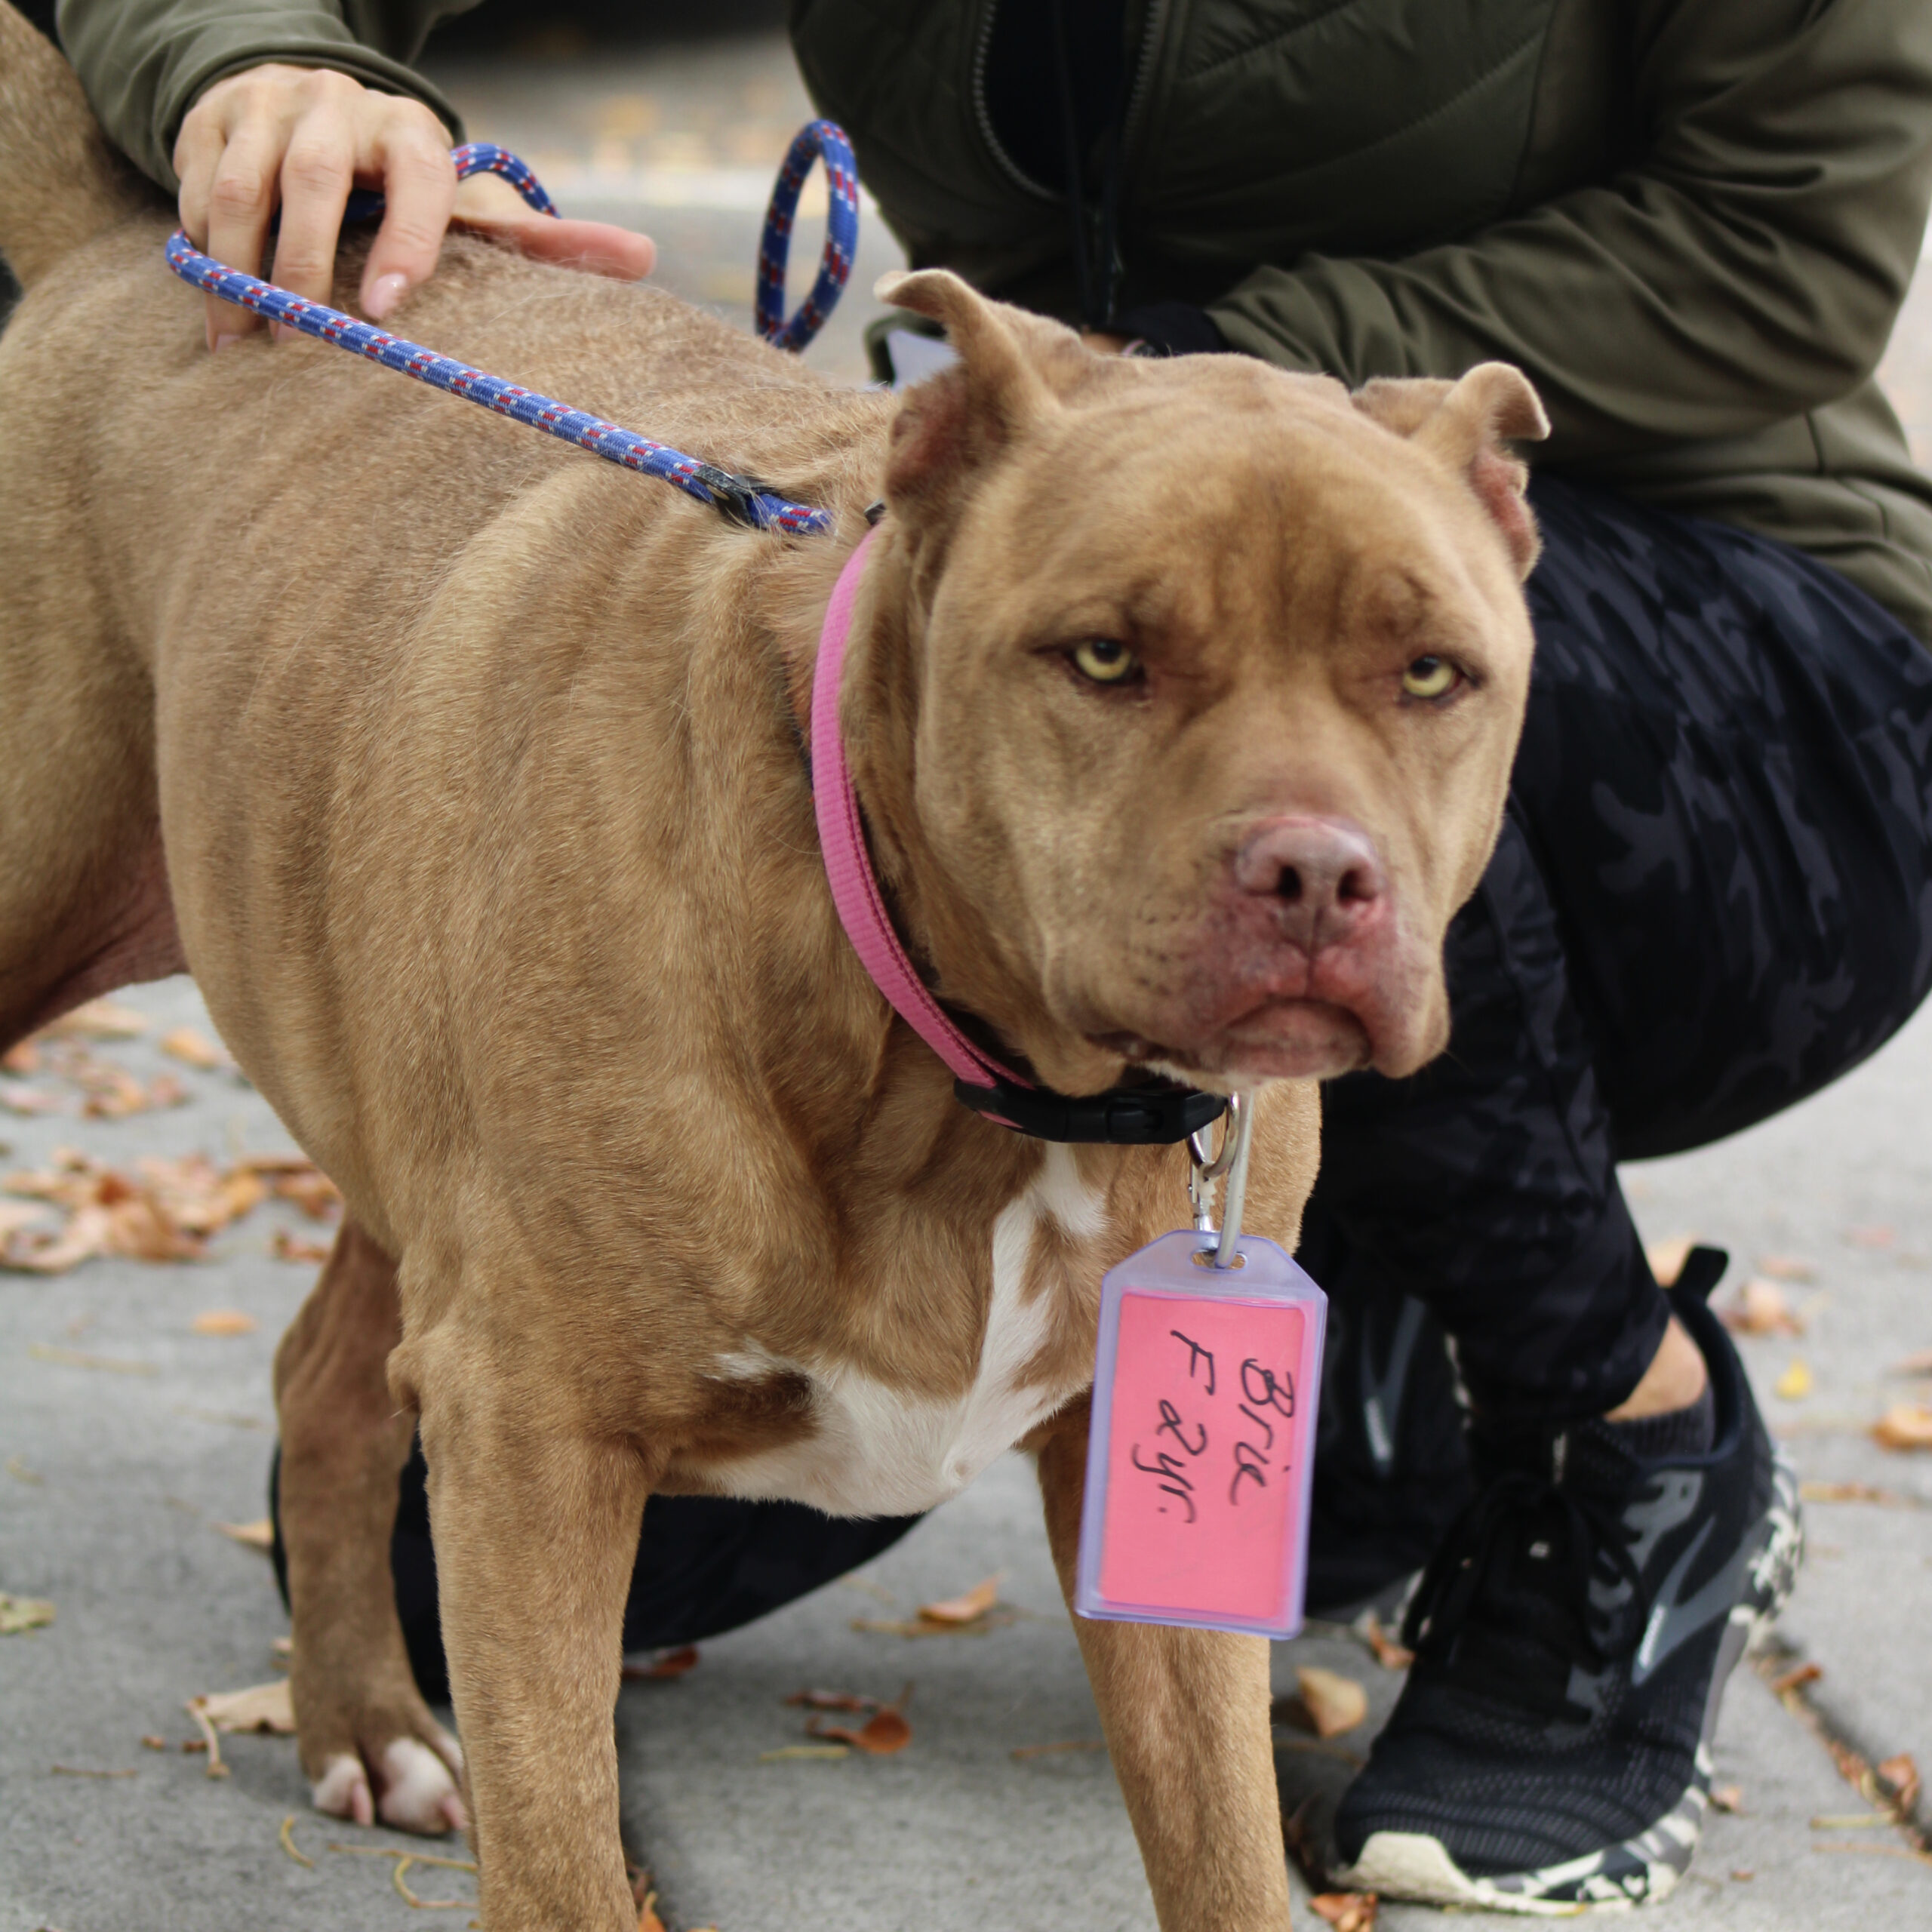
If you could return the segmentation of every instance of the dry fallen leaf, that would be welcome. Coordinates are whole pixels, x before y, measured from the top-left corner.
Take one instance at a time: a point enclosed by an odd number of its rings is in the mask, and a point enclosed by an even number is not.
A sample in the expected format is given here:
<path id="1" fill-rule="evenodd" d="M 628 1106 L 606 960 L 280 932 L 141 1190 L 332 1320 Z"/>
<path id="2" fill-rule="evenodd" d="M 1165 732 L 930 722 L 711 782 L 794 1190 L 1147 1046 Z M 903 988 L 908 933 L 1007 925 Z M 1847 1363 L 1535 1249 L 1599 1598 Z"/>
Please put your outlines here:
<path id="1" fill-rule="evenodd" d="M 46 1202 L 68 1212 L 64 1228 L 0 1229 L 0 1267 L 45 1274 L 63 1272 L 94 1254 L 111 1254 L 153 1261 L 194 1260 L 205 1256 L 206 1239 L 249 1212 L 269 1195 L 264 1173 L 281 1175 L 284 1182 L 321 1181 L 310 1163 L 298 1157 L 252 1157 L 223 1171 L 203 1155 L 177 1159 L 143 1157 L 131 1173 L 115 1169 L 81 1150 L 57 1148 L 47 1168 L 8 1175 L 0 1185 L 8 1194 Z"/>
<path id="2" fill-rule="evenodd" d="M 1107 1747 L 1103 1739 L 1078 1739 L 1014 1747 L 1009 1754 L 1014 1759 L 1023 1761 L 1044 1756 L 1105 1750 Z"/>
<path id="3" fill-rule="evenodd" d="M 185 1086 L 171 1075 L 163 1074 L 145 1085 L 124 1069 L 97 1060 L 78 1077 L 87 1094 L 81 1110 L 85 1118 L 122 1119 L 137 1113 L 168 1108 L 183 1103 L 189 1097 Z"/>
<path id="4" fill-rule="evenodd" d="M 848 1744 L 871 1755 L 892 1755 L 904 1749 L 910 1743 L 912 1734 L 909 1723 L 897 1708 L 888 1707 L 879 1709 L 864 1725 L 857 1728 L 824 1724 L 815 1718 L 808 1724 L 808 1735 L 813 1738 Z"/>
<path id="5" fill-rule="evenodd" d="M 14 1596 L 0 1592 L 0 1635 L 18 1634 L 52 1623 L 55 1617 L 55 1605 L 50 1601 Z"/>
<path id="6" fill-rule="evenodd" d="M 1899 1404 L 1888 1408 L 1872 1429 L 1872 1435 L 1881 1447 L 1894 1451 L 1932 1450 L 1932 1408 L 1921 1404 Z"/>
<path id="7" fill-rule="evenodd" d="M 0 1056 L 0 1071 L 23 1076 L 30 1075 L 38 1071 L 41 1063 L 41 1049 L 35 1040 L 29 1038 L 20 1041 Z"/>
<path id="8" fill-rule="evenodd" d="M 1755 1276 L 1743 1283 L 1735 1296 L 1718 1311 L 1725 1326 L 1735 1333 L 1751 1335 L 1783 1334 L 1796 1337 L 1804 1332 L 1805 1323 L 1792 1312 L 1782 1290 L 1771 1280 Z"/>
<path id="9" fill-rule="evenodd" d="M 1794 1694 L 1804 1687 L 1822 1678 L 1824 1674 L 1822 1667 L 1814 1663 L 1805 1663 L 1789 1669 L 1771 1680 L 1770 1688 L 1781 1697 Z"/>
<path id="10" fill-rule="evenodd" d="M 688 1645 L 659 1654 L 649 1664 L 623 1664 L 620 1672 L 623 1681 L 631 1681 L 670 1679 L 681 1676 L 695 1667 L 700 1661 L 700 1651 L 696 1645 Z"/>
<path id="11" fill-rule="evenodd" d="M 1813 1263 L 1798 1257 L 1770 1254 L 1759 1257 L 1758 1266 L 1763 1274 L 1776 1280 L 1800 1284 L 1809 1283 L 1816 1278 L 1816 1269 Z"/>
<path id="12" fill-rule="evenodd" d="M 1367 1699 L 1363 1687 L 1350 1677 L 1317 1667 L 1299 1666 L 1296 1672 L 1301 1703 L 1317 1736 L 1324 1740 L 1343 1734 L 1363 1722 L 1367 1715 Z"/>
<path id="13" fill-rule="evenodd" d="M 231 1309 L 210 1309 L 198 1314 L 191 1322 L 192 1333 L 205 1337 L 229 1337 L 244 1336 L 256 1332 L 260 1324 L 255 1317 L 243 1311 Z"/>
<path id="14" fill-rule="evenodd" d="M 292 1235 L 285 1229 L 276 1229 L 272 1238 L 269 1249 L 274 1258 L 292 1263 L 318 1265 L 327 1261 L 331 1251 L 331 1244 L 306 1239 Z"/>
<path id="15" fill-rule="evenodd" d="M 270 1518 L 264 1518 L 241 1524 L 217 1521 L 213 1526 L 223 1534 L 242 1545 L 264 1552 L 271 1551 L 273 1543 L 273 1525 Z"/>
<path id="16" fill-rule="evenodd" d="M 808 1690 L 789 1694 L 783 1701 L 787 1706 L 801 1707 L 818 1711 L 835 1711 L 863 1713 L 876 1711 L 881 1706 L 880 1700 L 860 1694 L 820 1690 Z"/>
<path id="17" fill-rule="evenodd" d="M 0 1200 L 0 1243 L 21 1230 L 41 1225 L 48 1211 L 44 1205 L 26 1202 Z"/>
<path id="18" fill-rule="evenodd" d="M 1743 1795 L 1740 1786 L 1733 1783 L 1713 1786 L 1709 1792 L 1709 1802 L 1712 1809 L 1725 1814 L 1738 1814 L 1743 1810 Z"/>
<path id="19" fill-rule="evenodd" d="M 1698 1236 L 1684 1235 L 1658 1241 L 1647 1244 L 1644 1251 L 1654 1277 L 1660 1285 L 1668 1288 L 1677 1281 L 1692 1248 L 1698 1244 Z"/>
<path id="20" fill-rule="evenodd" d="M 918 1616 L 923 1621 L 949 1626 L 971 1623 L 987 1614 L 997 1604 L 998 1589 L 1004 1572 L 986 1578 L 961 1595 L 918 1606 Z"/>
<path id="21" fill-rule="evenodd" d="M 1909 1376 L 1932 1375 L 1932 1349 L 1916 1352 L 1897 1364 L 1891 1372 L 1896 1374 Z"/>
<path id="22" fill-rule="evenodd" d="M 150 1023 L 146 1017 L 131 1008 L 103 998 L 88 1002 L 59 1018 L 42 1030 L 40 1037 L 126 1039 L 146 1034 Z"/>
<path id="23" fill-rule="evenodd" d="M 189 1712 L 217 1730 L 232 1734 L 259 1732 L 293 1735 L 295 1730 L 290 1681 L 285 1678 L 263 1684 L 225 1693 L 207 1694 L 189 1700 Z"/>
<path id="24" fill-rule="evenodd" d="M 1877 1777 L 1890 1795 L 1894 1807 L 1899 1814 L 1909 1816 L 1915 1809 L 1921 1792 L 1921 1777 L 1914 1758 L 1909 1753 L 1899 1753 L 1878 1763 L 1875 1767 Z"/>
<path id="25" fill-rule="evenodd" d="M 1309 1903 L 1316 1915 L 1337 1928 L 1337 1932 L 1372 1932 L 1377 1921 L 1378 1900 L 1375 1894 L 1333 1893 L 1313 1896 Z"/>
<path id="26" fill-rule="evenodd" d="M 37 1343 L 29 1346 L 28 1353 L 32 1358 L 61 1365 L 97 1371 L 146 1377 L 156 1375 L 160 1372 L 155 1364 L 140 1361 L 100 1356 Z"/>
<path id="27" fill-rule="evenodd" d="M 341 1208 L 342 1195 L 332 1181 L 311 1165 L 284 1173 L 275 1180 L 272 1190 L 276 1197 L 294 1202 L 309 1218 L 319 1220 L 328 1219 Z"/>
<path id="28" fill-rule="evenodd" d="M 196 1028 L 185 1026 L 171 1029 L 158 1041 L 159 1051 L 198 1070 L 214 1071 L 232 1067 L 233 1062 L 223 1048 Z"/>
<path id="29" fill-rule="evenodd" d="M 0 1084 L 0 1108 L 21 1117 L 32 1117 L 62 1111 L 63 1103 L 57 1096 L 39 1089 L 10 1082 Z"/>
<path id="30" fill-rule="evenodd" d="M 850 1755 L 850 1746 L 843 1744 L 822 1743 L 789 1745 L 761 1752 L 758 1756 L 759 1762 L 776 1762 L 792 1760 L 825 1760 L 842 1759 Z"/>
<path id="31" fill-rule="evenodd" d="M 649 1890 L 638 1903 L 640 1907 L 637 1932 L 667 1932 L 667 1929 L 655 1909 L 656 1892 Z"/>
<path id="32" fill-rule="evenodd" d="M 1800 1482 L 1800 1500 L 1809 1503 L 1863 1503 L 1893 1507 L 1915 1507 L 1913 1500 L 1899 1493 L 1863 1482 L 1807 1480 Z"/>
<path id="33" fill-rule="evenodd" d="M 1378 1664 L 1387 1669 L 1406 1670 L 1414 1661 L 1414 1654 L 1383 1628 L 1378 1615 L 1372 1610 L 1367 1614 L 1360 1626 L 1361 1635 Z"/>
<path id="34" fill-rule="evenodd" d="M 1786 1368 L 1774 1384 L 1774 1392 L 1781 1399 L 1794 1401 L 1804 1398 L 1811 1392 L 1814 1385 L 1812 1374 L 1806 1363 L 1801 1358 L 1794 1358 Z"/>
<path id="35" fill-rule="evenodd" d="M 1843 1238 L 1847 1244 L 1857 1248 L 1872 1251 L 1886 1251 L 1893 1246 L 1896 1239 L 1896 1230 L 1889 1224 L 1869 1224 L 1850 1227 L 1844 1230 Z"/>

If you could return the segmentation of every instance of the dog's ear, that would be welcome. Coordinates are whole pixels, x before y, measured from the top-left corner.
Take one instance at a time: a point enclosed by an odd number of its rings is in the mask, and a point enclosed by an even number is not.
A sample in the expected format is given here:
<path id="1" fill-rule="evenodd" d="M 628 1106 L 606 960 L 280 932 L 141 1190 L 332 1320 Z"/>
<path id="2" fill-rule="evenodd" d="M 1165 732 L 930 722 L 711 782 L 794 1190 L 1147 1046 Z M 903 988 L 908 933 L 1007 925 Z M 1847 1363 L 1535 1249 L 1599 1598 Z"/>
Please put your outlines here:
<path id="1" fill-rule="evenodd" d="M 1519 576 L 1527 578 L 1540 551 L 1540 539 L 1524 498 L 1527 466 L 1503 446 L 1509 440 L 1540 440 L 1549 435 L 1549 421 L 1534 389 L 1519 369 L 1491 361 L 1473 367 L 1459 380 L 1380 379 L 1370 383 L 1352 398 L 1356 408 L 1388 429 L 1426 449 L 1463 477 L 1502 533 Z"/>
<path id="2" fill-rule="evenodd" d="M 958 361 L 905 392 L 891 427 L 884 482 L 887 498 L 897 511 L 928 517 L 949 500 L 974 472 L 1003 452 L 1039 417 L 1058 405 L 1035 361 L 1038 346 L 1023 339 L 1021 328 L 1032 321 L 984 298 L 957 276 L 943 269 L 881 276 L 874 291 L 880 299 L 942 322 Z M 1041 323 L 1057 337 L 1073 337 L 1056 325 Z"/>

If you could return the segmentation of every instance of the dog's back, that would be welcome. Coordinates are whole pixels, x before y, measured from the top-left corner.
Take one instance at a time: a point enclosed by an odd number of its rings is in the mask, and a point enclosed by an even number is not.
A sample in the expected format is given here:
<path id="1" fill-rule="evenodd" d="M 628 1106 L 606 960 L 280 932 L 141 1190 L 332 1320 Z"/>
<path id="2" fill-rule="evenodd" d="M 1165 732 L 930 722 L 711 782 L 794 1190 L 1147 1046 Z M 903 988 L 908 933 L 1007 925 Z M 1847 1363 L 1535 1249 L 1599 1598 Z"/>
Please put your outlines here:
<path id="1" fill-rule="evenodd" d="M 497 520 L 532 494 L 560 485 L 582 523 L 728 534 L 683 497 L 318 343 L 251 337 L 217 358 L 202 347 L 200 297 L 169 275 L 162 255 L 171 211 L 108 149 L 73 74 L 57 51 L 0 1 L 0 249 L 29 292 L 0 340 L 0 1044 L 88 998 L 185 964 L 169 888 L 156 776 L 155 657 L 229 640 L 189 670 L 208 711 L 248 703 L 266 659 L 293 641 L 313 667 L 318 752 L 346 712 L 336 700 L 407 647 L 412 624 L 445 590 L 517 540 Z M 835 390 L 801 365 L 658 291 L 535 264 L 481 241 L 453 235 L 436 278 L 398 315 L 401 331 L 816 503 L 863 503 L 884 417 L 878 399 Z M 533 596 L 595 607 L 577 543 L 552 521 L 548 540 L 520 562 Z M 343 248 L 336 300 L 349 306 L 366 241 Z M 740 534 L 730 548 L 743 561 L 789 548 Z M 183 734 L 163 721 L 163 751 Z"/>

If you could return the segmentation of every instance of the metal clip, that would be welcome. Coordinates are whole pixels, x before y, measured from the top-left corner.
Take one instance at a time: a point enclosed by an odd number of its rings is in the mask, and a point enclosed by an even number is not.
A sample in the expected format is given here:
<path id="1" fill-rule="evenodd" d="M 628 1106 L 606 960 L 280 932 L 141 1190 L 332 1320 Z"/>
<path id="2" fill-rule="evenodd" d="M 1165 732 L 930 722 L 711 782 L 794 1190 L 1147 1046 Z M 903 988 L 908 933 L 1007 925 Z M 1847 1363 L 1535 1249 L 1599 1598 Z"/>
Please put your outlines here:
<path id="1" fill-rule="evenodd" d="M 1224 1270 L 1241 1266 L 1238 1244 L 1244 1208 L 1253 1121 L 1252 1094 L 1230 1094 L 1220 1153 L 1210 1158 L 1207 1126 L 1188 1136 L 1190 1163 L 1188 1189 L 1196 1231 L 1204 1235 L 1214 1233 L 1211 1198 L 1212 1183 L 1226 1176 L 1227 1181 L 1223 1225 L 1211 1265 Z"/>

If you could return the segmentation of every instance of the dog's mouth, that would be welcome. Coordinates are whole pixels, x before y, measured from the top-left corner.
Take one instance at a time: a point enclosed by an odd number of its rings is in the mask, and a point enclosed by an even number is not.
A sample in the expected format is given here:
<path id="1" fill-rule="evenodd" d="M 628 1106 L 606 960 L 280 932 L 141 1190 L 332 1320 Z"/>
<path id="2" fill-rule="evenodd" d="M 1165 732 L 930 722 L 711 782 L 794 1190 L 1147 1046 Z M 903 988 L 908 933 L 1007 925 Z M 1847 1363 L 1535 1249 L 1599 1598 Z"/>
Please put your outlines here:
<path id="1" fill-rule="evenodd" d="M 1278 998 L 1265 1000 L 1246 1013 L 1193 1041 L 1158 1041 L 1130 1031 L 1090 1035 L 1095 1044 L 1186 1084 L 1218 1090 L 1273 1078 L 1329 1078 L 1372 1065 L 1376 1045 L 1364 1020 L 1352 1010 L 1331 1001 L 1307 998 Z"/>

